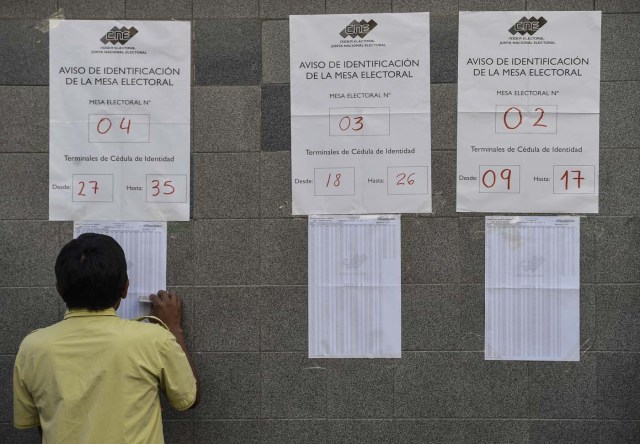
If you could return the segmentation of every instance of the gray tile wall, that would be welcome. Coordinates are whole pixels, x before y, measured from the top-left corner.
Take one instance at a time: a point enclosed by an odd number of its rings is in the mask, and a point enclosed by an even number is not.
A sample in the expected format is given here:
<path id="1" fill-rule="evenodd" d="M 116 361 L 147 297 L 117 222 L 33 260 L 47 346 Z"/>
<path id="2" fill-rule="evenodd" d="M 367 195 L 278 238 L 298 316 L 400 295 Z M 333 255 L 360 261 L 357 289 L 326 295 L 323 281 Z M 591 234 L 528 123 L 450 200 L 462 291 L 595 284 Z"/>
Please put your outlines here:
<path id="1" fill-rule="evenodd" d="M 192 221 L 169 223 L 168 283 L 184 297 L 184 324 L 204 389 L 202 404 L 193 411 L 177 413 L 164 406 L 167 443 L 330 443 L 463 443 L 640 442 L 640 76 L 640 3 L 636 0 L 292 0 L 112 0 L 2 0 L 0 8 L 0 248 L 0 443 L 39 443 L 36 431 L 17 431 L 12 427 L 10 373 L 20 339 L 29 331 L 58 321 L 64 308 L 54 289 L 53 263 L 58 250 L 71 237 L 71 223 L 47 222 L 48 128 L 48 36 L 44 20 L 50 16 L 90 19 L 124 18 L 193 20 L 192 150 L 193 196 Z M 601 109 L 600 131 L 601 183 L 600 214 L 581 219 L 581 362 L 573 363 L 483 361 L 484 305 L 484 227 L 482 215 L 455 213 L 457 10 L 603 10 Z M 306 218 L 291 217 L 288 14 L 431 11 L 432 88 L 433 214 L 402 216 L 403 358 L 395 360 L 311 360 L 307 358 Z"/>

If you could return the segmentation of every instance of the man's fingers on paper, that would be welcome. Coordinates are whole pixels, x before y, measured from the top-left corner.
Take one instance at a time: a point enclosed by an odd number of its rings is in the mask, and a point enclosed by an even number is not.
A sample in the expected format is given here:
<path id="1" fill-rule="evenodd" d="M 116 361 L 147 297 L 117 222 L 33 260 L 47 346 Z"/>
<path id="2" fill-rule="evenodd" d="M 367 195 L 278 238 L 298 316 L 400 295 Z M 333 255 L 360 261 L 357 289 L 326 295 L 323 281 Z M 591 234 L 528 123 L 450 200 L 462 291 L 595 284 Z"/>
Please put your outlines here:
<path id="1" fill-rule="evenodd" d="M 180 307 L 181 305 L 181 300 L 177 294 L 163 290 L 160 290 L 155 294 L 150 295 L 149 299 L 154 305 L 165 304 L 174 304 Z"/>

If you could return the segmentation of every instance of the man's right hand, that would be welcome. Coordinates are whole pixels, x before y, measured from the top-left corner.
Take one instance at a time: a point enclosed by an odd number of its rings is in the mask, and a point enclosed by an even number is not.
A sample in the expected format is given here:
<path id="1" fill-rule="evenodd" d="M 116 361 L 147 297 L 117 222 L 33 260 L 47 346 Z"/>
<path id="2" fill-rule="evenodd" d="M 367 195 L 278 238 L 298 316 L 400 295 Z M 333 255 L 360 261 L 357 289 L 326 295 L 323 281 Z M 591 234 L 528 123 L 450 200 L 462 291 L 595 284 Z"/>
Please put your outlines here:
<path id="1" fill-rule="evenodd" d="M 181 330 L 181 300 L 177 294 L 162 290 L 155 294 L 151 294 L 149 298 L 152 304 L 151 315 L 157 317 L 165 323 L 169 329 L 169 330 L 173 332 Z"/>
<path id="2" fill-rule="evenodd" d="M 196 380 L 196 395 L 194 403 L 190 408 L 196 407 L 200 400 L 201 386 L 191 357 L 187 349 L 183 331 L 181 325 L 181 299 L 174 293 L 161 290 L 156 294 L 152 294 L 149 298 L 152 304 L 151 316 L 155 316 L 164 322 L 167 326 L 184 352 L 189 362 L 191 369 Z"/>

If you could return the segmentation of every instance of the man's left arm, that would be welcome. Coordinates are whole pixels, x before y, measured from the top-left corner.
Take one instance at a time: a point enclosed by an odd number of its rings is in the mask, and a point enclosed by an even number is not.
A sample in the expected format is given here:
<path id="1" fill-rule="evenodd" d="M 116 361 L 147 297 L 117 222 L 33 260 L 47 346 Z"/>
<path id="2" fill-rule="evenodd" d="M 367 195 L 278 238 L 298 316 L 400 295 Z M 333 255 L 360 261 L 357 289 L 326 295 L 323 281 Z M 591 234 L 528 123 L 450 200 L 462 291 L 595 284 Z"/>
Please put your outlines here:
<path id="1" fill-rule="evenodd" d="M 33 398 L 24 381 L 21 363 L 21 355 L 18 351 L 13 373 L 13 405 L 14 417 L 13 422 L 15 427 L 19 429 L 26 429 L 40 426 L 39 414 Z"/>

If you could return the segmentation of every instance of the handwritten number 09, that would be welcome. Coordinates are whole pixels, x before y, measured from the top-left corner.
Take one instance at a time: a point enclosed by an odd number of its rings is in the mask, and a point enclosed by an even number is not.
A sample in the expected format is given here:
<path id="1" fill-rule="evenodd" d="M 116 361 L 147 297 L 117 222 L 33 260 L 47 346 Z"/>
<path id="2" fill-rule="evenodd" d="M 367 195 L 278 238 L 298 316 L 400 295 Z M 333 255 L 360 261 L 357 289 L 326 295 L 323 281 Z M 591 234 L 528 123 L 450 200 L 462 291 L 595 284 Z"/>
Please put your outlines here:
<path id="1" fill-rule="evenodd" d="M 496 184 L 497 176 L 495 171 L 491 169 L 487 169 L 484 173 L 482 177 L 482 184 L 487 188 L 492 188 Z M 500 178 L 507 181 L 507 190 L 510 190 L 512 169 L 504 168 L 500 173 Z"/>

